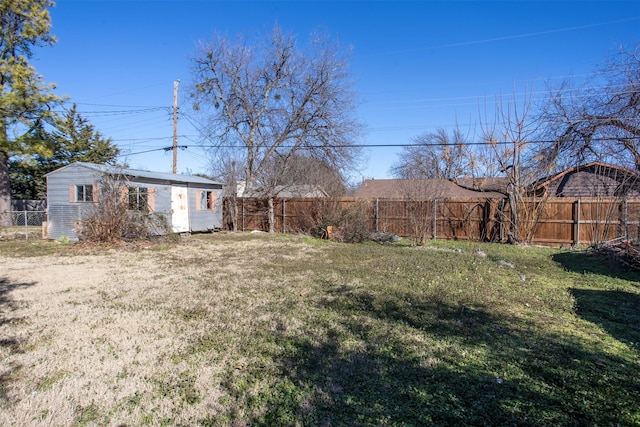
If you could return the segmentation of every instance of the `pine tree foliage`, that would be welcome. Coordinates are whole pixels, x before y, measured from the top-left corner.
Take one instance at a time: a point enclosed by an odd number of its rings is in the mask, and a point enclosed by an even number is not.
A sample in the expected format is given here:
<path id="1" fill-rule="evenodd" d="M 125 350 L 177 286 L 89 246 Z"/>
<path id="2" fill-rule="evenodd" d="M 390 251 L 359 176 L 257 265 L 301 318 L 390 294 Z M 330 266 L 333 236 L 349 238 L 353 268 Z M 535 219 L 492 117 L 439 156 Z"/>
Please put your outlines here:
<path id="1" fill-rule="evenodd" d="M 51 148 L 43 141 L 33 137 L 41 127 L 42 123 L 53 116 L 52 106 L 59 102 L 59 98 L 53 93 L 54 85 L 46 84 L 29 61 L 35 48 L 54 44 L 56 40 L 50 33 L 51 22 L 48 10 L 54 4 L 49 0 L 1 0 L 0 5 L 0 225 L 8 224 L 8 215 L 3 214 L 10 209 L 10 183 L 8 165 L 11 156 L 32 153 L 47 155 L 51 153 Z"/>
<path id="2" fill-rule="evenodd" d="M 66 115 L 53 119 L 53 127 L 50 131 L 40 128 L 31 136 L 35 139 L 46 142 L 47 146 L 51 147 L 51 155 L 36 154 L 19 156 L 11 160 L 9 164 L 9 170 L 11 181 L 11 194 L 13 199 L 44 199 L 46 195 L 46 184 L 44 175 L 67 164 L 78 161 L 102 164 L 115 164 L 115 160 L 120 153 L 119 148 L 113 144 L 110 138 L 103 137 L 88 120 L 79 114 L 75 103 Z"/>

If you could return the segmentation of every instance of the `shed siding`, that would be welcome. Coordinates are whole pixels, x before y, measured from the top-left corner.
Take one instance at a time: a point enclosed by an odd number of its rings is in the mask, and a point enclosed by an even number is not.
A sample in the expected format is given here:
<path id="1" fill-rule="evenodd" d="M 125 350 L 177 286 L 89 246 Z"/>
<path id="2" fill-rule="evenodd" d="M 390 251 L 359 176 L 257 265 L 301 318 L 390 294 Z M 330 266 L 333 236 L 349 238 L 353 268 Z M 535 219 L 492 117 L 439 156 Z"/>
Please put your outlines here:
<path id="1" fill-rule="evenodd" d="M 72 240 L 77 240 L 76 224 L 90 213 L 93 207 L 93 203 L 70 201 L 71 192 L 71 188 L 76 185 L 94 185 L 100 178 L 100 174 L 86 169 L 86 168 L 69 166 L 63 173 L 47 175 L 47 202 L 48 206 L 47 223 L 47 228 L 48 238 L 56 240 L 62 237 L 67 237 Z"/>
<path id="2" fill-rule="evenodd" d="M 76 224 L 82 217 L 82 213 L 79 205 L 71 205 L 54 205 L 48 207 L 47 237 L 51 239 L 56 240 L 63 237 L 67 237 L 71 240 L 77 240 L 78 238 L 76 231 Z"/>
<path id="3" fill-rule="evenodd" d="M 71 169 L 65 170 L 65 173 L 53 174 L 47 177 L 47 199 L 50 207 L 52 205 L 69 204 L 70 191 L 69 189 L 71 185 L 92 185 L 98 181 L 100 177 L 98 173 L 85 170 L 84 171 L 80 168 Z"/>
<path id="4" fill-rule="evenodd" d="M 208 231 L 222 227 L 222 198 L 221 189 L 213 187 L 209 188 L 203 186 L 199 186 L 194 188 L 190 188 L 188 197 L 189 199 L 190 224 L 192 232 L 197 232 Z M 210 191 L 214 192 L 215 203 L 212 210 L 207 210 L 206 205 L 202 206 L 200 202 L 200 193 L 204 191 Z"/>
<path id="5" fill-rule="evenodd" d="M 143 187 L 149 190 L 149 206 L 152 211 L 157 212 L 169 212 L 171 208 L 170 204 L 171 192 L 171 185 L 164 183 L 160 183 L 156 181 L 145 179 L 133 179 L 127 182 L 127 187 Z"/>

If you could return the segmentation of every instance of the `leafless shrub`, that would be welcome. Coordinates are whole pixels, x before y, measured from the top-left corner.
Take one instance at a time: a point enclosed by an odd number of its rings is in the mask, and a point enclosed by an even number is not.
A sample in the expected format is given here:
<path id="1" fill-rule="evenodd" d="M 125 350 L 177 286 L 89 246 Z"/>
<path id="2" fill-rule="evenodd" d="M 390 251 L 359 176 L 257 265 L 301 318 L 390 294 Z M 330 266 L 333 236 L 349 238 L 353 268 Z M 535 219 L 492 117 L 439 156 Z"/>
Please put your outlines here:
<path id="1" fill-rule="evenodd" d="M 332 207 L 337 203 L 329 199 L 318 198 L 318 199 L 309 200 L 307 203 L 301 204 L 294 204 L 294 214 L 297 220 L 296 223 L 295 231 L 305 234 L 310 234 L 316 237 L 322 237 L 321 225 L 323 224 L 323 220 L 329 207 Z M 291 208 L 287 204 L 287 212 Z M 287 230 L 291 229 L 289 224 L 288 224 Z"/>
<path id="2" fill-rule="evenodd" d="M 630 240 L 618 238 L 611 241 L 598 244 L 592 246 L 593 252 L 600 254 L 613 257 L 630 268 L 635 270 L 640 271 L 640 240 Z"/>
<path id="3" fill-rule="evenodd" d="M 167 220 L 163 215 L 152 212 L 147 209 L 137 210 L 130 210 L 127 195 L 127 183 L 125 179 L 114 176 L 105 176 L 99 181 L 99 195 L 88 216 L 81 221 L 77 226 L 78 235 L 81 240 L 97 242 L 113 242 L 125 239 L 134 239 L 147 238 L 159 235 L 170 235 L 171 231 Z"/>
<path id="4" fill-rule="evenodd" d="M 591 245 L 598 245 L 609 240 L 627 236 L 627 215 L 625 207 L 625 201 L 629 194 L 633 195 L 639 186 L 639 175 L 633 171 L 621 169 L 610 168 L 605 165 L 596 165 L 594 174 L 588 183 L 592 197 L 582 205 L 587 207 L 586 217 L 587 237 Z"/>
<path id="5" fill-rule="evenodd" d="M 435 201 L 433 200 L 409 200 L 407 208 L 408 213 L 409 229 L 412 241 L 415 246 L 424 246 L 427 240 L 433 237 L 433 209 Z"/>
<path id="6" fill-rule="evenodd" d="M 441 189 L 430 187 L 428 181 L 420 179 L 410 179 L 403 182 L 402 190 L 404 198 L 406 201 L 406 216 L 408 219 L 409 234 L 414 245 L 419 246 L 423 246 L 429 238 L 433 238 L 433 230 L 434 208 L 439 201 L 445 199 L 445 194 Z M 430 197 L 426 198 L 427 193 Z"/>
<path id="7" fill-rule="evenodd" d="M 549 198 L 547 194 L 524 198 L 517 202 L 521 204 L 518 208 L 520 217 L 520 235 L 522 239 L 522 243 L 529 244 L 533 241 L 536 233 L 545 214 L 545 209 Z"/>
<path id="8" fill-rule="evenodd" d="M 330 202 L 323 204 L 323 209 L 319 216 L 317 225 L 310 230 L 311 234 L 317 237 L 329 238 L 349 243 L 359 243 L 368 240 L 370 233 L 368 221 L 368 216 L 369 204 L 363 200 L 350 205 L 345 205 Z"/>

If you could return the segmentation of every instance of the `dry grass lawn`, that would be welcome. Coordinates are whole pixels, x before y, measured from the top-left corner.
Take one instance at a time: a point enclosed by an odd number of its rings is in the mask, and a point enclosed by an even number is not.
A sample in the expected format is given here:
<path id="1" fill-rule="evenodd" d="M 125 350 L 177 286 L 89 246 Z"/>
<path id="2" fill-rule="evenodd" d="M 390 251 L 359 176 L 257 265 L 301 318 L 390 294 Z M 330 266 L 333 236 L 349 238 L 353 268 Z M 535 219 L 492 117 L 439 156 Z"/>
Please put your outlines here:
<path id="1" fill-rule="evenodd" d="M 0 257 L 0 298 L 5 302 L 0 319 L 0 376 L 2 380 L 0 425 L 65 425 L 93 423 L 100 425 L 138 425 L 142 423 L 194 424 L 203 414 L 222 412 L 220 383 L 231 365 L 240 369 L 245 360 L 227 360 L 231 353 L 224 348 L 212 348 L 194 358 L 182 354 L 203 337 L 221 331 L 220 336 L 239 340 L 259 323 L 269 322 L 269 312 L 261 310 L 262 304 L 272 303 L 271 286 L 282 286 L 252 274 L 272 255 L 282 256 L 282 246 L 291 245 L 286 241 L 239 240 L 231 245 L 217 246 L 194 240 L 172 248 L 160 250 L 111 250 L 91 255 L 42 256 L 19 258 Z M 302 260 L 319 255 L 308 246 L 286 256 Z M 225 341 L 224 346 L 232 347 L 238 343 Z"/>

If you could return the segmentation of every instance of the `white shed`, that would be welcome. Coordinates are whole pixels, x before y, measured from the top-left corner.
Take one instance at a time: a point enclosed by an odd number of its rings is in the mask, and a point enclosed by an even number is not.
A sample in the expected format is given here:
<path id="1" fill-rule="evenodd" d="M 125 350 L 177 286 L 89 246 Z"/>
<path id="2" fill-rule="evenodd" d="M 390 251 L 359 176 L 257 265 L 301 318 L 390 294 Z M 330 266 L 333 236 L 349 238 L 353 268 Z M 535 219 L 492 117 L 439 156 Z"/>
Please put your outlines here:
<path id="1" fill-rule="evenodd" d="M 130 206 L 134 209 L 139 208 L 164 216 L 173 231 L 177 233 L 210 231 L 222 227 L 222 184 L 203 177 L 129 169 L 83 162 L 75 162 L 47 174 L 47 235 L 51 240 L 65 236 L 72 240 L 78 240 L 76 229 L 78 222 L 87 217 L 100 198 L 100 184 L 104 176 L 118 177 L 127 183 L 126 190 Z"/>

